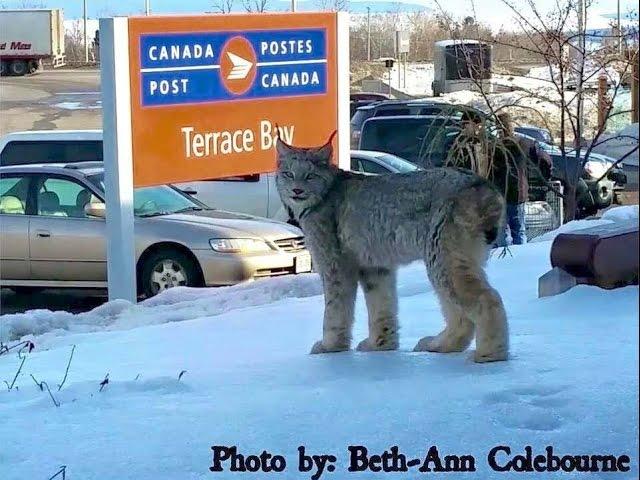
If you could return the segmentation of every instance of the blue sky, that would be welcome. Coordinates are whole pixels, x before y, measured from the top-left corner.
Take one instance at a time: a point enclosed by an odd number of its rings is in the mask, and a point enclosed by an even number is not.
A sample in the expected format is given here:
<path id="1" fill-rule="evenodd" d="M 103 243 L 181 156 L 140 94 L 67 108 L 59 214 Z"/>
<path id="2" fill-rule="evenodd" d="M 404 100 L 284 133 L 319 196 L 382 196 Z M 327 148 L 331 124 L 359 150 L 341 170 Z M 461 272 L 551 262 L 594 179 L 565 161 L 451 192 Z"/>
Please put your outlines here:
<path id="1" fill-rule="evenodd" d="M 354 13 L 363 13 L 369 5 L 373 12 L 394 10 L 399 3 L 404 11 L 426 10 L 439 11 L 435 0 L 379 0 L 363 1 L 351 1 L 351 8 Z M 96 18 L 101 16 L 133 14 L 142 12 L 145 0 L 88 0 L 89 17 Z M 475 0 L 475 10 L 478 19 L 496 28 L 513 25 L 511 12 L 501 0 Z M 214 10 L 214 0 L 150 0 L 153 13 L 194 13 Z M 82 0 L 0 0 L 0 4 L 11 9 L 24 3 L 43 4 L 47 7 L 59 7 L 65 9 L 65 18 L 70 19 L 82 17 Z M 448 11 L 456 16 L 474 15 L 471 0 L 440 0 L 440 4 Z M 594 0 L 593 14 L 616 14 L 616 0 Z M 270 0 L 270 7 L 275 10 L 284 10 L 290 5 L 289 0 Z M 313 0 L 298 0 L 300 10 L 317 10 L 317 3 Z M 540 11 L 545 12 L 554 5 L 557 0 L 537 0 L 536 4 Z M 629 0 L 622 0 L 622 10 L 637 9 L 636 2 Z M 510 0 L 515 4 L 525 5 L 525 0 Z M 241 0 L 236 0 L 239 9 L 241 9 Z M 592 20 L 604 22 L 602 18 Z"/>

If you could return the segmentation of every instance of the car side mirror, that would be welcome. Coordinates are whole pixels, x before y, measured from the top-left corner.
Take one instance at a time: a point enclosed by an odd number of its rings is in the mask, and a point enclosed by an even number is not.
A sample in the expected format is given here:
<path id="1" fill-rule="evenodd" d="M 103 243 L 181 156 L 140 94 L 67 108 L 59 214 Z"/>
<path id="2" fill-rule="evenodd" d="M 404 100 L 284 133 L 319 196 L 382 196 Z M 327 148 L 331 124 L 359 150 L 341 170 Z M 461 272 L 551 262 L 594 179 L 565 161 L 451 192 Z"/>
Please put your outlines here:
<path id="1" fill-rule="evenodd" d="M 106 207 L 104 203 L 87 203 L 84 208 L 85 215 L 89 217 L 106 218 Z"/>

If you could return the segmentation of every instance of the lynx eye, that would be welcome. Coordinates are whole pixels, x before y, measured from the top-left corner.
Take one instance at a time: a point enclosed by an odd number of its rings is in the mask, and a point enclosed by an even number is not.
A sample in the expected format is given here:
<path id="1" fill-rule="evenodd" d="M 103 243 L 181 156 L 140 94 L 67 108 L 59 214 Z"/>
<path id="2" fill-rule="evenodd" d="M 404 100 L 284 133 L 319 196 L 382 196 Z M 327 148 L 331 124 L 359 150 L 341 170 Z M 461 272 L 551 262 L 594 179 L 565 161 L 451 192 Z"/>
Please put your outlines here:
<path id="1" fill-rule="evenodd" d="M 313 173 L 308 173 L 304 176 L 304 180 L 309 180 L 313 179 L 318 178 L 318 175 L 317 175 Z"/>
<path id="2" fill-rule="evenodd" d="M 282 176 L 288 179 L 293 179 L 294 177 L 293 173 L 288 171 L 283 171 L 282 174 Z"/>

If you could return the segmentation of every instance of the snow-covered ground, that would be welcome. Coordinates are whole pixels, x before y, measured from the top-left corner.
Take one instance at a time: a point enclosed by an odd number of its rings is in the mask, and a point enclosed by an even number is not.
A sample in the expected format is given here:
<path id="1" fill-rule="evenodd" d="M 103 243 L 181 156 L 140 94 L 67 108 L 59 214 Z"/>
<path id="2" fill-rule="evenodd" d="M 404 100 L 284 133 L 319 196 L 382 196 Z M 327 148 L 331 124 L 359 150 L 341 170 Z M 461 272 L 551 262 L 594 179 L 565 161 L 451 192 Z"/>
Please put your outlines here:
<path id="1" fill-rule="evenodd" d="M 68 479 L 192 480 L 209 478 L 250 479 L 276 478 L 309 479 L 312 473 L 298 473 L 297 446 L 306 445 L 307 453 L 336 455 L 335 473 L 325 472 L 321 478 L 418 478 L 424 474 L 347 473 L 348 445 L 363 445 L 377 455 L 395 445 L 410 458 L 424 457 L 431 444 L 444 454 L 474 454 L 477 474 L 451 474 L 446 478 L 565 478 L 549 473 L 496 473 L 487 466 L 487 452 L 496 445 L 509 445 L 517 455 L 529 444 L 539 454 L 550 444 L 558 454 L 610 454 L 631 456 L 630 473 L 596 474 L 588 478 L 638 479 L 638 287 L 629 287 L 608 291 L 582 285 L 556 297 L 537 299 L 537 278 L 549 269 L 550 241 L 511 247 L 512 256 L 490 259 L 487 274 L 504 299 L 510 322 L 511 360 L 497 364 L 476 364 L 468 360 L 468 352 L 448 355 L 410 352 L 420 337 L 440 331 L 442 316 L 422 264 L 410 264 L 399 273 L 401 345 L 399 352 L 371 353 L 350 352 L 313 356 L 307 353 L 320 334 L 323 303 L 319 278 L 312 274 L 266 280 L 220 289 L 175 289 L 136 306 L 117 301 L 81 315 L 40 311 L 0 317 L 1 340 L 32 339 L 36 349 L 27 356 L 14 388 L 0 390 L 0 479 L 47 479 L 65 464 Z M 287 466 L 284 473 L 210 473 L 212 445 L 237 446 L 239 453 L 260 455 L 263 450 L 286 457 Z M 0 379 L 12 383 L 21 361 L 15 353 L 0 355 Z M 605 221 L 638 220 L 638 209 L 620 207 L 609 212 Z M 359 295 L 354 338 L 360 339 L 366 335 L 366 309 Z M 29 376 L 47 382 L 60 407 Z M 72 347 L 76 346 L 65 384 L 58 392 Z M 566 478 L 582 478 L 588 474 L 574 473 Z M 99 390 L 106 373 L 110 382 Z"/>
<path id="2" fill-rule="evenodd" d="M 633 123 L 628 125 L 616 132 L 602 135 L 599 141 L 599 145 L 594 148 L 595 152 L 606 154 L 614 158 L 618 159 L 630 152 L 638 145 L 639 139 L 639 128 L 638 123 Z M 636 151 L 627 156 L 623 162 L 626 165 L 633 165 L 637 168 L 638 164 L 639 153 L 637 149 Z"/>

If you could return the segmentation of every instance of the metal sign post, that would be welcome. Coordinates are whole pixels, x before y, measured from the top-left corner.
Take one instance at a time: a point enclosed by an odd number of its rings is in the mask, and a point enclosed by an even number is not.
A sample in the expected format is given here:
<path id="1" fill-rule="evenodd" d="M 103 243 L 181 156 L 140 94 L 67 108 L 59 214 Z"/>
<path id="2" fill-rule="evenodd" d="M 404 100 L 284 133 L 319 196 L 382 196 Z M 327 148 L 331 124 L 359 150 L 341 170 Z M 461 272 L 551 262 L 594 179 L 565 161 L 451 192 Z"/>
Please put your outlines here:
<path id="1" fill-rule="evenodd" d="M 398 88 L 406 87 L 406 70 L 407 56 L 410 50 L 410 32 L 406 30 L 396 30 L 395 34 L 395 44 L 396 56 L 399 62 L 398 69 Z M 401 74 L 404 69 L 404 82 L 401 81 Z"/>
<path id="2" fill-rule="evenodd" d="M 107 253 L 109 297 L 136 301 L 136 258 L 143 252 L 136 252 L 134 244 L 134 187 L 186 182 L 275 171 L 274 145 L 278 134 L 290 144 L 305 146 L 322 145 L 334 130 L 338 131 L 336 142 L 337 162 L 341 168 L 349 169 L 349 48 L 348 13 L 330 13 L 247 14 L 218 16 L 200 15 L 176 17 L 124 17 L 100 20 L 106 204 L 107 208 Z"/>
<path id="3" fill-rule="evenodd" d="M 128 19 L 123 17 L 100 19 L 99 28 L 101 35 L 100 47 L 101 69 L 101 83 L 103 102 L 103 154 L 105 165 L 105 185 L 107 252 L 107 271 L 109 300 L 123 299 L 136 303 L 137 293 L 135 263 L 134 221 L 133 202 L 133 182 L 131 108 L 129 69 Z"/>
<path id="4" fill-rule="evenodd" d="M 388 70 L 388 93 L 390 97 L 391 95 L 392 90 L 391 83 L 391 72 L 394 64 L 394 60 L 392 59 L 386 59 L 385 62 L 385 66 Z"/>

